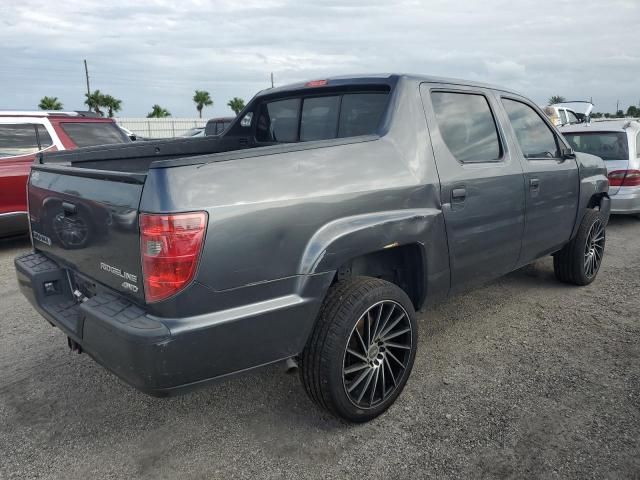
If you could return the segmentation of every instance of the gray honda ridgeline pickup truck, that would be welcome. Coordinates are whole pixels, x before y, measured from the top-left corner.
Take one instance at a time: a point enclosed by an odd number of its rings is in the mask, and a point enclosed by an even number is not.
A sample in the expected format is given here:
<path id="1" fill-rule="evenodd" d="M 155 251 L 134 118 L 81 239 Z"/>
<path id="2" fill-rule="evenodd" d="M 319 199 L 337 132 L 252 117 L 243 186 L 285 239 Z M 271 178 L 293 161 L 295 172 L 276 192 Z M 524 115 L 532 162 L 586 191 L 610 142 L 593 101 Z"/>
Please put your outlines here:
<path id="1" fill-rule="evenodd" d="M 610 205 L 605 164 L 597 157 L 574 152 L 533 102 L 509 90 L 464 81 L 408 75 L 374 75 L 319 80 L 266 90 L 255 96 L 222 136 L 113 145 L 42 154 L 34 163 L 27 188 L 33 251 L 14 260 L 21 290 L 44 318 L 67 334 L 72 350 L 83 351 L 131 385 L 152 395 L 168 395 L 235 373 L 279 361 L 298 362 L 304 388 L 315 403 L 348 422 L 364 422 L 384 412 L 400 394 L 412 369 L 417 345 L 416 310 L 439 299 L 512 271 L 550 254 L 558 280 L 584 286 L 595 279 L 602 260 Z"/>

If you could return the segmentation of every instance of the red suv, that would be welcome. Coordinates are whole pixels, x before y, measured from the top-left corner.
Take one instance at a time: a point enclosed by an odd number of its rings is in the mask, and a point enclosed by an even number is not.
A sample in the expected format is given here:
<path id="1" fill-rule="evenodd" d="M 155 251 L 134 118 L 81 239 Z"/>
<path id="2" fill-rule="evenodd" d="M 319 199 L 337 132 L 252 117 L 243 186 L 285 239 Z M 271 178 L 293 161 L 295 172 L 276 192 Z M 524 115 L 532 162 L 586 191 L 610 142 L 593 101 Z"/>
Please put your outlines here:
<path id="1" fill-rule="evenodd" d="M 84 112 L 54 112 L 36 111 L 32 112 L 0 111 L 0 237 L 23 233 L 28 230 L 26 197 L 26 181 L 37 152 L 62 150 L 95 145 L 131 142 L 130 140 L 112 119 L 96 117 Z"/>

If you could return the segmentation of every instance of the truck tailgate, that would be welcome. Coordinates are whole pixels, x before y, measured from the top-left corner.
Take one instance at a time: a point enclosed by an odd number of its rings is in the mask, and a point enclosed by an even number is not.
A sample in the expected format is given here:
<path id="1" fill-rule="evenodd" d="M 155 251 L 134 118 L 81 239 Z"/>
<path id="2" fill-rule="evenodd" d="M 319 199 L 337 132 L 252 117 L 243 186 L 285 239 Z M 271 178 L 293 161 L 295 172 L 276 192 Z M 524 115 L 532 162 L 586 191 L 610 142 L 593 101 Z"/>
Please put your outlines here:
<path id="1" fill-rule="evenodd" d="M 72 271 L 71 282 L 82 277 L 83 283 L 90 291 L 92 280 L 112 288 L 133 299 L 144 301 L 139 239 L 138 210 L 146 175 L 138 173 L 109 172 L 64 166 L 34 165 L 28 187 L 29 210 L 34 248 L 47 254 Z"/>

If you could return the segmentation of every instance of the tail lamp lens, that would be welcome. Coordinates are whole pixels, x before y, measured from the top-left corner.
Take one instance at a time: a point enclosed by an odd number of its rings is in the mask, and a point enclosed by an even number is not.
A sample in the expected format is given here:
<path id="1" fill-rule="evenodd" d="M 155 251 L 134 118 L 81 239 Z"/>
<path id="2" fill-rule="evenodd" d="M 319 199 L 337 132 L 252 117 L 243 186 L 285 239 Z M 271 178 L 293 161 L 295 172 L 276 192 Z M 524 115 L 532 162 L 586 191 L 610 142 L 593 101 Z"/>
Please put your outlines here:
<path id="1" fill-rule="evenodd" d="M 144 213 L 140 214 L 141 247 L 142 265 L 145 290 L 145 297 L 147 302 L 155 302 L 168 298 L 186 287 L 194 278 L 197 268 L 206 230 L 207 220 L 207 212 L 195 212 L 168 215 L 148 214 Z"/>
<path id="2" fill-rule="evenodd" d="M 640 170 L 617 170 L 611 172 L 608 174 L 609 182 L 610 186 L 617 186 L 621 187 L 632 186 L 640 186 Z"/>

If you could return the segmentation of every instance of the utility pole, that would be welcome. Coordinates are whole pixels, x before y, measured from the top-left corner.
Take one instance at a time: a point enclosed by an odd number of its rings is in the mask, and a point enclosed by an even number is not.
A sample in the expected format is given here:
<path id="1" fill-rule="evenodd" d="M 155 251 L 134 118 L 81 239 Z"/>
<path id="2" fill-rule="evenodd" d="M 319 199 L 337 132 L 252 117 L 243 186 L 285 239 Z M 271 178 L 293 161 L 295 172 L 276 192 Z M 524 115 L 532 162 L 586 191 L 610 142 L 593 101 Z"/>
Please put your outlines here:
<path id="1" fill-rule="evenodd" d="M 271 88 L 274 88 L 274 76 L 272 71 L 270 75 L 271 81 Z"/>
<path id="2" fill-rule="evenodd" d="M 88 101 L 91 93 L 90 90 L 89 77 L 87 63 L 86 59 L 84 59 L 84 64 L 86 80 L 87 90 L 87 99 Z M 89 107 L 88 107 L 89 109 L 91 108 Z"/>
<path id="3" fill-rule="evenodd" d="M 617 100 L 616 106 L 616 110 L 615 112 L 616 116 L 618 115 L 619 107 L 619 100 Z"/>

